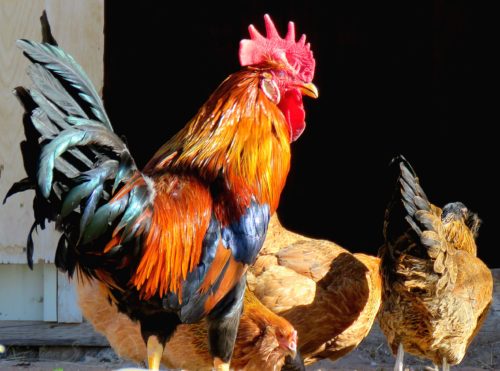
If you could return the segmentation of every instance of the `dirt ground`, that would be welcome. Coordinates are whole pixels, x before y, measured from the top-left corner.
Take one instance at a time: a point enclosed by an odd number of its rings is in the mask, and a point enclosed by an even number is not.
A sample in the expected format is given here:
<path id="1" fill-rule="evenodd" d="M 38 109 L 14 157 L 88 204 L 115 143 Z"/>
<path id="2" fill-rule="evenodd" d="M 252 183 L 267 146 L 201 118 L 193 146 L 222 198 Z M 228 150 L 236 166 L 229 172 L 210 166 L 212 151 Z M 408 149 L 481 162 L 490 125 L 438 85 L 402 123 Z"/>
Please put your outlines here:
<path id="1" fill-rule="evenodd" d="M 110 370 L 131 367 L 144 367 L 130 362 L 120 360 L 110 348 L 86 348 L 88 349 L 66 347 L 31 349 L 18 347 L 14 349 L 9 349 L 0 362 L 0 370 L 69 371 L 78 370 L 87 371 Z M 392 370 L 394 365 L 394 358 L 386 344 L 385 339 L 376 324 L 367 339 L 355 350 L 345 357 L 335 362 L 326 360 L 312 365 L 307 368 L 308 371 L 339 370 L 351 371 L 374 370 Z M 489 343 L 483 341 L 479 335 L 469 349 L 465 358 L 459 366 L 453 367 L 453 370 L 500 370 L 500 341 Z M 423 370 L 430 370 L 432 365 L 415 357 L 405 355 L 405 368 L 410 371 Z M 488 321 L 484 326 L 488 326 Z"/>

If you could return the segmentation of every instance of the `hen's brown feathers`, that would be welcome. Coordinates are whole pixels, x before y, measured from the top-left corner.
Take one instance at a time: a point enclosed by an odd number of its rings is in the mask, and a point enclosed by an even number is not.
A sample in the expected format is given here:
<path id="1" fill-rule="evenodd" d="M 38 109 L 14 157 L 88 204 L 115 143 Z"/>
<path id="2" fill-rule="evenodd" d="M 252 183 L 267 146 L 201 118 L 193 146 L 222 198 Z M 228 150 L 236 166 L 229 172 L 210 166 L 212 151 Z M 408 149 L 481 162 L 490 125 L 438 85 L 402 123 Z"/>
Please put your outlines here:
<path id="1" fill-rule="evenodd" d="M 288 231 L 281 226 L 275 215 L 271 220 L 266 241 L 257 261 L 248 274 L 248 286 L 265 305 L 291 322 L 299 333 L 299 349 L 307 365 L 321 358 L 337 359 L 355 348 L 368 333 L 371 328 L 380 304 L 381 282 L 379 272 L 379 259 L 362 254 L 352 254 L 338 245 L 328 241 L 311 239 Z"/>

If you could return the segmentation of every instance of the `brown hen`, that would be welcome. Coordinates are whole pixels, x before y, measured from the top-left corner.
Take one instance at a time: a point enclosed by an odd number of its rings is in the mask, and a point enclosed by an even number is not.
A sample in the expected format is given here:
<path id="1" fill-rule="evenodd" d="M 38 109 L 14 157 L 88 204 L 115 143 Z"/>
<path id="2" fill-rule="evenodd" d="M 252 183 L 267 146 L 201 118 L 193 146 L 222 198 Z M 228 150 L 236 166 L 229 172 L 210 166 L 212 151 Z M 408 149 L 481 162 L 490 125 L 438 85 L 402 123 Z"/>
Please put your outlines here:
<path id="1" fill-rule="evenodd" d="M 493 281 L 491 273 L 484 263 L 476 257 L 477 249 L 475 241 L 480 222 L 478 217 L 459 202 L 448 204 L 442 209 L 431 204 L 419 184 L 419 180 L 408 162 L 400 156 L 397 160 L 400 172 L 396 192 L 386 211 L 384 230 L 385 244 L 380 250 L 381 270 L 383 277 L 383 300 L 379 315 L 380 325 L 394 353 L 398 352 L 396 369 L 403 369 L 403 351 L 429 359 L 436 365 L 442 365 L 444 369 L 461 362 L 468 346 L 484 321 L 492 300 Z"/>
<path id="2" fill-rule="evenodd" d="M 241 318 L 232 360 L 231 367 L 237 370 L 271 370 L 278 369 L 283 365 L 286 356 L 295 357 L 297 342 L 297 333 L 288 321 L 265 308 L 253 294 L 247 290 L 244 299 L 244 309 Z M 130 320 L 127 316 L 119 312 L 114 304 L 109 301 L 105 287 L 97 280 L 78 280 L 79 304 L 86 319 L 93 325 L 96 330 L 105 336 L 117 354 L 122 357 L 137 362 L 142 362 L 147 359 L 147 350 L 141 336 L 139 324 Z M 212 358 L 209 352 L 207 338 L 207 325 L 206 320 L 195 324 L 183 324 L 179 326 L 164 350 L 161 363 L 170 368 L 196 370 L 213 370 Z"/>
<path id="3" fill-rule="evenodd" d="M 308 238 L 291 232 L 283 228 L 275 214 L 270 221 L 267 237 L 261 252 L 255 264 L 248 273 L 248 286 L 265 306 L 289 320 L 298 332 L 299 338 L 299 350 L 306 365 L 323 358 L 338 359 L 353 350 L 369 333 L 380 305 L 381 295 L 381 280 L 379 272 L 379 259 L 365 254 L 353 254 L 333 242 Z"/>

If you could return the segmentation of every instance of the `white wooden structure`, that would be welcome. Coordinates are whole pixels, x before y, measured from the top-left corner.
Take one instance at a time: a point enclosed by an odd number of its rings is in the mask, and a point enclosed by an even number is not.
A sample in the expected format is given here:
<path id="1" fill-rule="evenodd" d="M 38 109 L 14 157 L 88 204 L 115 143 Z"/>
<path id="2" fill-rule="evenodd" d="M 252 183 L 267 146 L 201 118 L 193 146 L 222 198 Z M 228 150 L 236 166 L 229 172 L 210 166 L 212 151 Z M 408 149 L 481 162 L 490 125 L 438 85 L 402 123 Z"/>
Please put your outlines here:
<path id="1" fill-rule="evenodd" d="M 0 0 L 0 198 L 2 199 L 12 183 L 25 177 L 19 145 L 25 136 L 21 121 L 23 110 L 12 93 L 13 88 L 20 85 L 31 86 L 25 71 L 29 62 L 15 46 L 16 39 L 23 38 L 41 41 L 40 16 L 45 8 L 52 28 L 52 32 L 59 44 L 81 64 L 100 92 L 103 84 L 104 22 L 104 0 Z M 76 303 L 76 296 L 73 286 L 64 274 L 59 273 L 53 263 L 54 252 L 58 239 L 53 227 L 40 234 L 35 240 L 34 271 L 27 268 L 25 249 L 27 234 L 33 221 L 33 215 L 31 206 L 33 194 L 26 193 L 12 197 L 5 205 L 0 205 L 0 320 L 36 320 L 66 322 L 81 322 L 82 318 Z"/>

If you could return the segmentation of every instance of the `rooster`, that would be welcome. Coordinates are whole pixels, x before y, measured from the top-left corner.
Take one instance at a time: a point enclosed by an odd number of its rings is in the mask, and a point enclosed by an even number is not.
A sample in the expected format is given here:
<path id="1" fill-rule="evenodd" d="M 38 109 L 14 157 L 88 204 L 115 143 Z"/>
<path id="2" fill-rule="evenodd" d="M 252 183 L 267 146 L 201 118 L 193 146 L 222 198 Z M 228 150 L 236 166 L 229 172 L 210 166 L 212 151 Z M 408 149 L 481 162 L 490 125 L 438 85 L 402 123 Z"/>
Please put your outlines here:
<path id="1" fill-rule="evenodd" d="M 397 354 L 396 370 L 403 370 L 403 351 L 429 359 L 436 365 L 442 365 L 444 370 L 448 370 L 449 366 L 460 363 L 470 343 L 479 330 L 486 317 L 492 301 L 493 281 L 491 272 L 477 256 L 476 238 L 481 220 L 461 202 L 450 203 L 441 208 L 431 204 L 420 185 L 419 180 L 409 163 L 402 156 L 392 160 L 399 165 L 399 174 L 396 191 L 386 210 L 384 229 L 385 243 L 379 251 L 383 281 L 382 303 L 378 317 L 382 329 L 393 352 Z"/>
<path id="2" fill-rule="evenodd" d="M 12 186 L 6 197 L 30 189 L 35 189 L 34 208 L 35 220 L 28 235 L 27 253 L 29 266 L 33 265 L 33 247 L 32 234 L 38 226 L 44 228 L 46 221 L 55 221 L 62 234 L 56 250 L 55 264 L 72 276 L 76 270 L 103 283 L 109 296 L 121 311 L 140 324 L 142 337 L 147 347 L 149 368 L 158 369 L 163 349 L 181 323 L 195 323 L 206 317 L 208 329 L 208 346 L 215 370 L 228 370 L 242 309 L 246 270 L 255 260 L 264 241 L 270 216 L 275 212 L 290 166 L 290 144 L 301 135 L 305 127 L 305 113 L 302 96 L 318 97 L 317 89 L 312 83 L 315 67 L 315 60 L 304 35 L 296 42 L 294 23 L 289 22 L 287 37 L 281 38 L 270 17 L 265 15 L 266 38 L 250 25 L 250 38 L 240 41 L 239 58 L 242 69 L 226 78 L 184 128 L 159 149 L 142 171 L 138 169 L 124 141 L 114 132 L 99 95 L 82 69 L 71 56 L 56 45 L 19 39 L 17 44 L 32 62 L 27 72 L 35 85 L 30 90 L 20 87 L 14 91 L 24 106 L 26 140 L 21 145 L 27 177 Z"/>
<path id="3" fill-rule="evenodd" d="M 295 357 L 297 342 L 297 333 L 288 321 L 267 309 L 250 291 L 246 289 L 244 299 L 244 305 L 231 364 L 232 368 L 239 370 L 270 370 L 279 369 L 287 356 Z M 97 280 L 77 280 L 77 288 L 80 307 L 86 319 L 93 325 L 95 329 L 106 337 L 117 354 L 122 357 L 139 363 L 146 359 L 146 348 L 141 338 L 140 331 L 138 324 L 133 322 L 125 315 L 119 312 L 115 305 L 107 299 L 105 287 Z M 207 334 L 207 328 L 205 320 L 195 324 L 181 324 L 165 348 L 161 362 L 165 366 L 175 369 L 202 370 L 212 370 L 212 364 L 206 340 Z"/>

